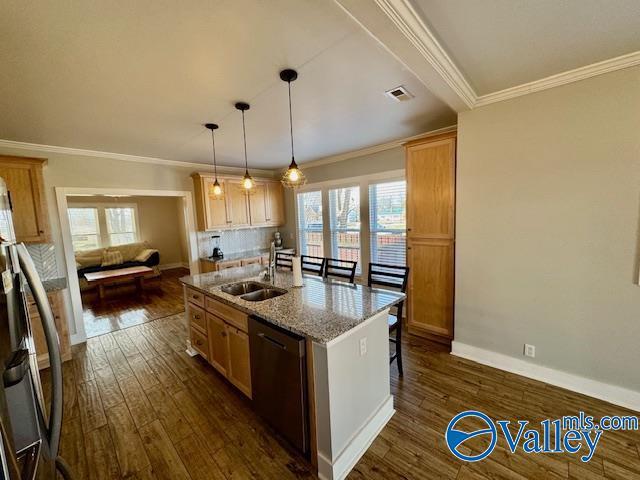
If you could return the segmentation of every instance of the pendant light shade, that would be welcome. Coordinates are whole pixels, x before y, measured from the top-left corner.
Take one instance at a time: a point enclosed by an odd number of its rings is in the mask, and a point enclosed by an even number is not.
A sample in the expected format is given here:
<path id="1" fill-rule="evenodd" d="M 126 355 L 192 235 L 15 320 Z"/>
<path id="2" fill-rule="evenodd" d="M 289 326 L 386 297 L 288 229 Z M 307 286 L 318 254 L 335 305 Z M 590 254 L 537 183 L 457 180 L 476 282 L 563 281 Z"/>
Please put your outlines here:
<path id="1" fill-rule="evenodd" d="M 213 156 L 214 172 L 214 183 L 209 186 L 209 194 L 219 198 L 223 193 L 223 191 L 217 177 L 217 166 L 216 159 L 215 142 L 215 138 L 214 131 L 220 127 L 216 124 L 212 123 L 208 123 L 204 126 L 211 131 L 212 141 Z"/>
<path id="2" fill-rule="evenodd" d="M 244 112 L 250 108 L 249 104 L 243 102 L 239 102 L 235 104 L 236 109 L 240 110 L 242 115 L 243 138 L 244 146 L 245 168 L 245 173 L 243 177 L 241 185 L 247 191 L 251 190 L 254 186 L 254 181 L 250 175 L 248 171 L 247 149 L 246 142 L 246 136 L 245 117 Z"/>
<path id="3" fill-rule="evenodd" d="M 291 188 L 297 188 L 303 186 L 306 182 L 306 178 L 303 173 L 299 168 L 295 161 L 294 152 L 292 113 L 291 86 L 291 82 L 296 80 L 298 75 L 296 71 L 291 69 L 286 69 L 280 72 L 280 78 L 288 84 L 289 111 L 290 123 L 291 155 L 291 163 L 281 179 L 281 183 L 286 187 Z"/>

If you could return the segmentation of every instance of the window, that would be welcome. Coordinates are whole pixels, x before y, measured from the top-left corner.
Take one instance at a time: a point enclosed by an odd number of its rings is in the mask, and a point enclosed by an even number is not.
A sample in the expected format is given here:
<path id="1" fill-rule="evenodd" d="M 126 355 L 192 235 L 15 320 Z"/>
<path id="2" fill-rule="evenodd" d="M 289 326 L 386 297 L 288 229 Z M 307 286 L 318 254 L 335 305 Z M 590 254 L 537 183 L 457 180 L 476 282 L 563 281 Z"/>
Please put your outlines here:
<path id="1" fill-rule="evenodd" d="M 338 188 L 329 190 L 329 202 L 331 243 L 331 256 L 336 259 L 354 261 L 358 262 L 357 268 L 357 272 L 361 272 L 360 249 L 360 190 L 359 186 L 350 186 L 348 187 Z"/>
<path id="2" fill-rule="evenodd" d="M 395 265 L 406 265 L 406 181 L 401 181 L 389 182 L 369 185 L 370 227 L 371 262 Z"/>
<path id="3" fill-rule="evenodd" d="M 297 195 L 298 207 L 298 225 L 300 249 L 302 255 L 320 256 L 324 256 L 323 232 L 322 196 L 321 191 L 314 191 L 310 192 L 300 193 Z"/>
<path id="4" fill-rule="evenodd" d="M 105 208 L 106 223 L 109 236 L 110 245 L 119 245 L 136 242 L 137 237 L 135 213 L 135 209 L 131 207 L 117 207 L 115 208 Z"/>
<path id="5" fill-rule="evenodd" d="M 95 249 L 100 247 L 100 233 L 97 208 L 69 208 L 68 213 L 74 251 Z"/>

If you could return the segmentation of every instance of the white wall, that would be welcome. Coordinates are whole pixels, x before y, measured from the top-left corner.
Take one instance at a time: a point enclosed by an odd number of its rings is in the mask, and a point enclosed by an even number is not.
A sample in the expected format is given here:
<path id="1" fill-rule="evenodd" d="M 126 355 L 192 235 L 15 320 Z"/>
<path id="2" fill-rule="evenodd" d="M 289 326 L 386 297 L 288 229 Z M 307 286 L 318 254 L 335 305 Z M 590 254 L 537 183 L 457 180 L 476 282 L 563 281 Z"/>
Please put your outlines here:
<path id="1" fill-rule="evenodd" d="M 534 363 L 638 391 L 640 387 L 640 290 L 638 279 L 640 188 L 640 68 L 636 67 L 461 113 L 458 130 L 456 296 L 455 341 L 522 359 L 523 343 L 534 344 L 537 349 Z"/>

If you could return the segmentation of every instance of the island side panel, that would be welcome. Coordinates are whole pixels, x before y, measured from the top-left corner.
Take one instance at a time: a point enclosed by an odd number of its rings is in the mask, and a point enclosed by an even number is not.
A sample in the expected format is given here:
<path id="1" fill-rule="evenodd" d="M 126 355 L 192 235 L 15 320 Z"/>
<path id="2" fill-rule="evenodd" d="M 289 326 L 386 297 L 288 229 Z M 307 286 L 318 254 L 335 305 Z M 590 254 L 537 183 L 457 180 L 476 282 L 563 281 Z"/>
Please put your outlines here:
<path id="1" fill-rule="evenodd" d="M 390 391 L 388 326 L 386 310 L 375 315 L 362 324 L 326 345 L 313 344 L 317 428 L 318 472 L 321 479 L 343 479 L 362 456 L 394 413 L 392 396 Z M 366 353 L 361 355 L 361 339 L 366 339 Z"/>
<path id="2" fill-rule="evenodd" d="M 314 370 L 313 341 L 308 338 L 305 341 L 307 378 L 307 390 L 308 406 L 309 428 L 310 452 L 310 461 L 317 470 L 318 464 L 317 434 L 316 425 L 317 420 L 316 415 L 315 378 Z"/>

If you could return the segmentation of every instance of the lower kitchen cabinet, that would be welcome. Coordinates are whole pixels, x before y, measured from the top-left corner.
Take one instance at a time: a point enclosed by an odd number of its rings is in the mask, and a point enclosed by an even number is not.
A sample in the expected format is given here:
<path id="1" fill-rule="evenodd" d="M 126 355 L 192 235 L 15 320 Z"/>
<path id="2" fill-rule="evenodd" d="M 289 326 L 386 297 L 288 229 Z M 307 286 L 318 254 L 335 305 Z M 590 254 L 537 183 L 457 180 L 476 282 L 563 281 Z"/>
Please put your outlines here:
<path id="1" fill-rule="evenodd" d="M 239 389 L 246 395 L 251 398 L 251 379 L 250 356 L 249 338 L 247 334 L 237 328 L 227 325 L 227 332 L 229 359 L 228 379 Z"/>
<path id="2" fill-rule="evenodd" d="M 54 291 L 47 294 L 53 315 L 59 340 L 61 357 L 63 362 L 67 361 L 72 359 L 70 337 L 68 329 L 68 321 L 65 312 L 62 291 Z M 46 339 L 38 310 L 34 299 L 30 294 L 27 298 L 27 305 L 32 327 L 38 365 L 39 369 L 49 368 L 49 363 L 48 348 L 46 343 Z"/>
<path id="3" fill-rule="evenodd" d="M 226 323 L 220 318 L 207 312 L 207 319 L 209 342 L 209 348 L 210 356 L 209 361 L 213 367 L 225 376 L 228 376 L 229 354 L 229 347 L 227 337 L 227 332 Z"/>

